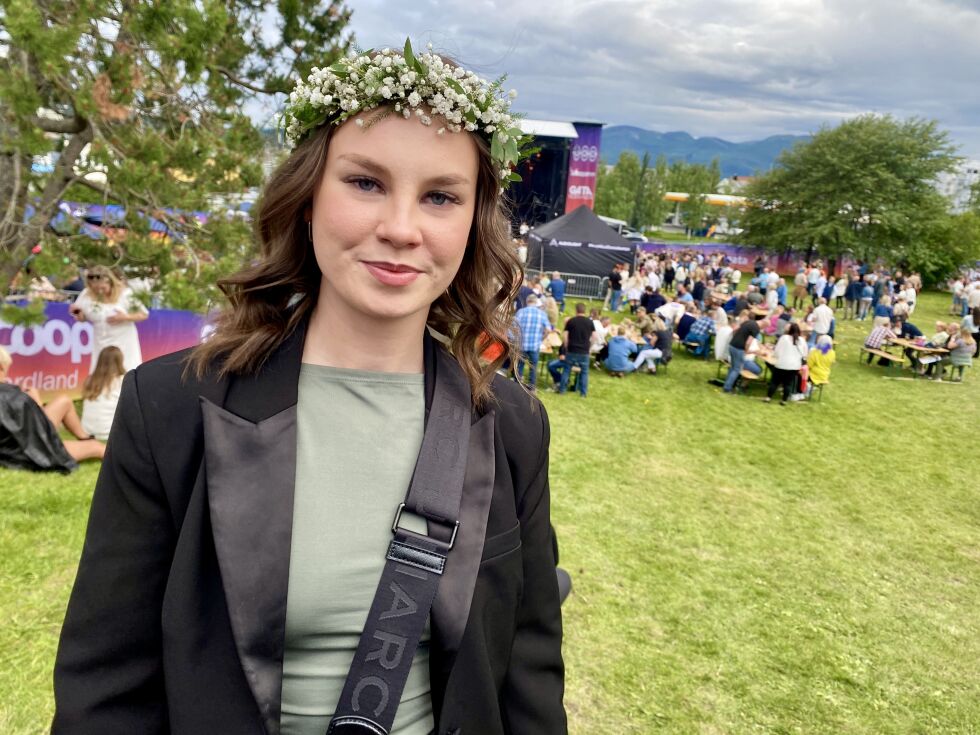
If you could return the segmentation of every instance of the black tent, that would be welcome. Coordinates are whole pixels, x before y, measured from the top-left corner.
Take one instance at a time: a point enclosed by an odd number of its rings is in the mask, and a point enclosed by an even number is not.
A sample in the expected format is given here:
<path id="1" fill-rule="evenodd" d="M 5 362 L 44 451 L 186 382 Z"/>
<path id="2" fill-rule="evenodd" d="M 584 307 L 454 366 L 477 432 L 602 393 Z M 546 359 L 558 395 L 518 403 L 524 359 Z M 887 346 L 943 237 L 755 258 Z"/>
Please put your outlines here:
<path id="1" fill-rule="evenodd" d="M 616 263 L 633 264 L 636 245 L 622 237 L 604 222 L 589 208 L 583 205 L 573 211 L 533 229 L 528 236 L 528 248 L 527 265 L 528 269 L 588 275 L 606 276 Z"/>

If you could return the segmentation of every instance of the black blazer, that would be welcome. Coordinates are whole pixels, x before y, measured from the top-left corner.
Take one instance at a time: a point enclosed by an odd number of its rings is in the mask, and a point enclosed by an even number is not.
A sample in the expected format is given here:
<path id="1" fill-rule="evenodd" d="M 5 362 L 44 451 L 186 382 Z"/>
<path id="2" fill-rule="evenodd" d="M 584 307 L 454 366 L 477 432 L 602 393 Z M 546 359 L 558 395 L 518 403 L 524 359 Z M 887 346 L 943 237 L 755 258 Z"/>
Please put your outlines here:
<path id="1" fill-rule="evenodd" d="M 184 352 L 150 361 L 126 376 L 92 506 L 83 552 L 62 633 L 54 674 L 56 710 L 52 731 L 57 735 L 152 735 L 278 735 L 295 458 L 297 384 L 305 331 L 302 327 L 277 350 L 257 376 L 203 381 L 181 380 Z M 497 378 L 494 384 L 496 402 L 486 412 L 473 412 L 459 534 L 431 613 L 430 671 L 434 714 L 439 735 L 557 735 L 565 732 L 560 612 L 549 513 L 548 466 L 549 427 L 544 409 L 512 382 Z M 493 484 L 486 530 L 465 522 L 480 488 Z M 436 343 L 426 334 L 426 409 L 431 405 Z M 467 560 L 479 570 L 475 578 L 460 573 Z"/>

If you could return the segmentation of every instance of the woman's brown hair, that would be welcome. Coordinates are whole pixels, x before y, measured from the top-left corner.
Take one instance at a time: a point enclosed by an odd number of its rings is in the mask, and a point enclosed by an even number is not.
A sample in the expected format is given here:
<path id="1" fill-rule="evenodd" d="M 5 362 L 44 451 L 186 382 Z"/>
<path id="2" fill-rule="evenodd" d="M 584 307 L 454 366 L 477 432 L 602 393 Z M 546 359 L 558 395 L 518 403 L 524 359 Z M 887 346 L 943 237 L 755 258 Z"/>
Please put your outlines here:
<path id="1" fill-rule="evenodd" d="M 193 351 L 188 364 L 199 377 L 216 367 L 217 375 L 254 374 L 289 334 L 310 315 L 317 302 L 322 277 L 308 235 L 306 216 L 325 166 L 328 147 L 335 126 L 329 121 L 304 140 L 272 175 L 259 202 L 254 232 L 261 249 L 258 261 L 218 283 L 231 305 L 216 317 L 214 333 Z M 506 206 L 500 190 L 499 173 L 492 160 L 488 143 L 478 135 L 474 135 L 478 150 L 477 200 L 463 261 L 451 285 L 431 306 L 427 325 L 450 339 L 449 348 L 469 378 L 474 404 L 481 405 L 492 396 L 490 385 L 497 369 L 515 352 L 508 335 L 513 314 L 513 303 L 521 281 L 521 267 L 511 243 Z M 485 360 L 486 352 L 497 355 Z"/>
<path id="2" fill-rule="evenodd" d="M 114 380 L 125 375 L 123 352 L 117 347 L 109 346 L 100 351 L 95 370 L 85 379 L 82 390 L 82 400 L 94 400 L 101 396 L 111 385 Z"/>

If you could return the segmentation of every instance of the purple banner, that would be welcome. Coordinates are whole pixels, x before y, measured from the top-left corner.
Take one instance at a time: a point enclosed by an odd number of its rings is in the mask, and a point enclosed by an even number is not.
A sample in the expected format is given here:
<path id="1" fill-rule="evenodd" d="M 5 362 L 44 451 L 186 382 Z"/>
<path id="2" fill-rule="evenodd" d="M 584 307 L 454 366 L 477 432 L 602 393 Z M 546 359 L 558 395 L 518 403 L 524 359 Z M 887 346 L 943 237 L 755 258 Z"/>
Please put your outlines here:
<path id="1" fill-rule="evenodd" d="M 707 256 L 713 253 L 719 253 L 727 257 L 730 265 L 737 270 L 744 272 L 753 272 L 756 258 L 761 256 L 767 266 L 784 275 L 794 275 L 805 257 L 794 252 L 771 254 L 760 248 L 747 247 L 726 243 L 705 243 L 659 242 L 639 243 L 641 252 L 656 253 L 666 252 L 679 254 L 685 251 L 700 253 Z M 837 262 L 834 275 L 840 275 L 844 267 L 850 263 L 850 259 L 842 259 Z"/>
<path id="2" fill-rule="evenodd" d="M 89 322 L 77 322 L 68 312 L 68 304 L 49 302 L 45 307 L 46 323 L 35 327 L 24 327 L 8 325 L 0 321 L 0 344 L 13 356 L 13 364 L 8 377 L 10 381 L 25 388 L 36 387 L 44 396 L 66 391 L 74 398 L 80 396 L 81 387 L 89 373 L 93 328 Z M 206 324 L 203 316 L 191 312 L 170 310 L 151 310 L 148 319 L 136 325 L 143 361 L 199 344 Z"/>
<path id="3" fill-rule="evenodd" d="M 574 126 L 579 137 L 573 141 L 569 162 L 569 166 L 565 213 L 571 212 L 583 204 L 590 209 L 594 209 L 595 190 L 602 130 L 601 125 L 575 122 Z"/>

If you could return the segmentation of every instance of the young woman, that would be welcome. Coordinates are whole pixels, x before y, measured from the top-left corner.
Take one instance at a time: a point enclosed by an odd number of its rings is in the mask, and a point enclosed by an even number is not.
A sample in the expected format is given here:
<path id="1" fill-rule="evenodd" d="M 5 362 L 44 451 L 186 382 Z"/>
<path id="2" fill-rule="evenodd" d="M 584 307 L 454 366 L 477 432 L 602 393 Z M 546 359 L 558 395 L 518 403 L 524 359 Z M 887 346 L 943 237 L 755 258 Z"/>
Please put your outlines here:
<path id="1" fill-rule="evenodd" d="M 771 377 L 767 392 L 766 402 L 770 402 L 778 387 L 782 389 L 781 405 L 785 405 L 793 391 L 793 385 L 807 357 L 808 350 L 806 342 L 801 336 L 799 325 L 795 323 L 790 323 L 785 333 L 778 340 L 772 353 L 776 363 L 770 366 Z"/>
<path id="2" fill-rule="evenodd" d="M 539 733 L 565 733 L 561 623 L 548 490 L 548 422 L 542 406 L 517 384 L 495 376 L 511 347 L 489 362 L 479 359 L 490 343 L 506 344 L 519 270 L 503 209 L 500 181 L 517 159 L 520 132 L 497 88 L 431 54 L 413 55 L 386 50 L 314 70 L 289 98 L 287 133 L 297 145 L 267 185 L 255 223 L 262 255 L 254 265 L 223 282 L 230 301 L 211 338 L 194 351 L 157 359 L 126 375 L 56 662 L 54 733 L 318 733 Z"/>
<path id="3" fill-rule="evenodd" d="M 86 287 L 70 307 L 70 312 L 77 321 L 89 321 L 93 328 L 93 338 L 90 371 L 95 370 L 101 350 L 110 345 L 118 347 L 123 353 L 125 366 L 128 371 L 142 364 L 142 357 L 139 340 L 135 324 L 148 318 L 147 310 L 122 283 L 111 270 L 103 266 L 96 266 L 88 269 L 85 278 Z"/>
<path id="4" fill-rule="evenodd" d="M 83 402 L 81 424 L 85 432 L 103 441 L 107 440 L 121 391 L 122 379 L 125 374 L 123 351 L 113 345 L 101 350 L 95 370 L 85 380 L 82 391 Z"/>

